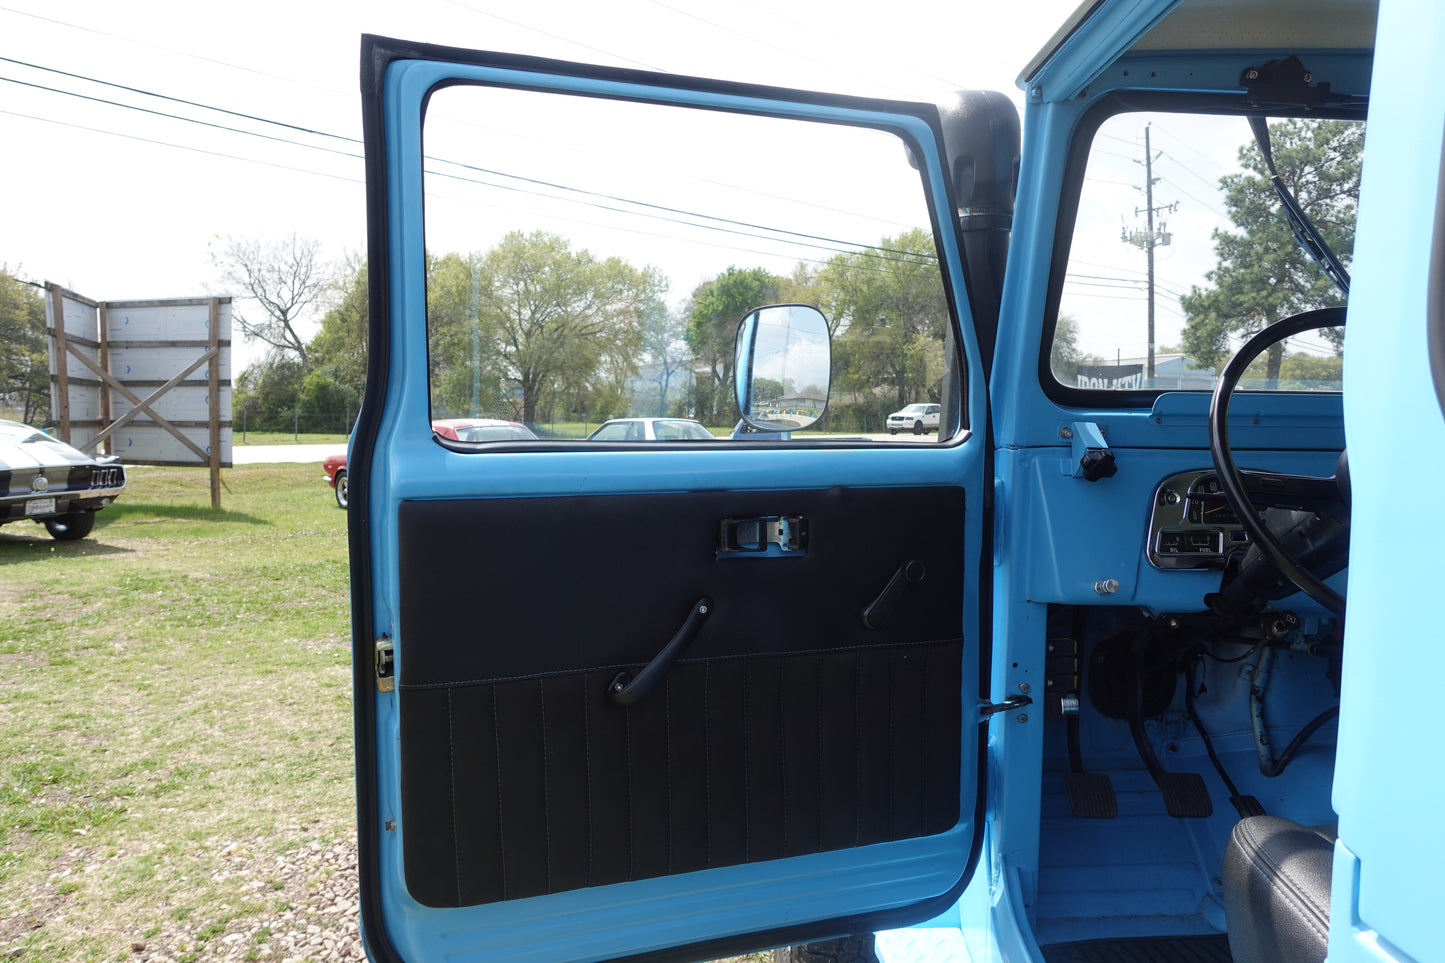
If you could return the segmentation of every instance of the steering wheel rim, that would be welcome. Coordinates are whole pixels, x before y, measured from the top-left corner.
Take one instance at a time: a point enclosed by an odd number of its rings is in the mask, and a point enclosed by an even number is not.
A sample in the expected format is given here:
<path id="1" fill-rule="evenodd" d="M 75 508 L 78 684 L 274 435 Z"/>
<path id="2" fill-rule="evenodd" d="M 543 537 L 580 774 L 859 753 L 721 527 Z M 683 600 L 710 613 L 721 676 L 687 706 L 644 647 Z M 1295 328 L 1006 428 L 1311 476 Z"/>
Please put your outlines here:
<path id="1" fill-rule="evenodd" d="M 1260 520 L 1246 489 L 1242 473 L 1235 463 L 1229 445 L 1228 412 L 1235 389 L 1245 370 L 1258 356 L 1275 343 L 1309 330 L 1345 325 L 1346 308 L 1342 306 L 1306 311 L 1267 326 L 1248 340 L 1233 357 L 1220 375 L 1211 399 L 1208 423 L 1211 457 L 1227 502 L 1255 545 L 1271 559 L 1284 577 L 1328 610 L 1342 617 L 1345 613 L 1345 599 L 1283 549 L 1276 536 Z"/>

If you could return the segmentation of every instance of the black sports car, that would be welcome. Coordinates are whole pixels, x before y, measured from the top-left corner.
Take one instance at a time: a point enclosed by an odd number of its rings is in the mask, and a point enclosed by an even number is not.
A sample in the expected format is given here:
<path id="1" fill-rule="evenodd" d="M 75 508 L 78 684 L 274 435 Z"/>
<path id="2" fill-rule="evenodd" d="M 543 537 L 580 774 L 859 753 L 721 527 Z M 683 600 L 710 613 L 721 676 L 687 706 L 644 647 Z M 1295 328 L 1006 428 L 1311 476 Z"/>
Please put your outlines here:
<path id="1" fill-rule="evenodd" d="M 122 492 L 126 484 L 125 470 L 117 456 L 92 457 L 32 427 L 12 421 L 0 420 L 0 525 L 27 519 L 43 524 L 53 538 L 64 540 L 82 539 L 93 529 L 95 512 L 109 504 Z"/>

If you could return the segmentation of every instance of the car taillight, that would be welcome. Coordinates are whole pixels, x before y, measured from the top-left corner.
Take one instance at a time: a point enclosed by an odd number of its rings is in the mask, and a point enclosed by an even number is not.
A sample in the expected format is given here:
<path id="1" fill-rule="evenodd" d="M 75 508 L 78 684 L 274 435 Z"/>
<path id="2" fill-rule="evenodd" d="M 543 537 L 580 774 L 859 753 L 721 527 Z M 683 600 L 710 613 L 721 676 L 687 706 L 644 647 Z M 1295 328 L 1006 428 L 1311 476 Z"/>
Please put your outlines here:
<path id="1" fill-rule="evenodd" d="M 120 469 L 113 467 L 100 467 L 92 469 L 90 488 L 95 489 L 111 488 L 116 486 L 120 477 Z"/>

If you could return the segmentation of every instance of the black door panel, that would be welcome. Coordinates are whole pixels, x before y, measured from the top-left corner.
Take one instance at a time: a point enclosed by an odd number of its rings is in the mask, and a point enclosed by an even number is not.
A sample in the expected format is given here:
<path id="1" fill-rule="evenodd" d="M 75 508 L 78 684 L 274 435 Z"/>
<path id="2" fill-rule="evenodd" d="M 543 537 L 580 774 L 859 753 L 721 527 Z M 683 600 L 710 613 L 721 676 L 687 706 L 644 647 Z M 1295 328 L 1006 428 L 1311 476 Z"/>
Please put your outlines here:
<path id="1" fill-rule="evenodd" d="M 934 834 L 950 829 L 959 819 L 963 568 L 958 546 L 963 525 L 964 492 L 954 486 L 410 501 L 400 507 L 401 616 L 398 635 L 403 849 L 408 889 L 426 906 L 464 906 Z M 808 520 L 805 550 L 797 557 L 719 556 L 719 525 L 724 518 L 796 515 Z M 700 597 L 711 601 L 708 618 L 660 684 L 632 706 L 619 706 L 607 694 L 621 672 L 636 673 L 669 641 Z M 861 614 L 909 562 L 921 563 L 922 579 L 905 585 L 880 628 L 867 628 Z"/>

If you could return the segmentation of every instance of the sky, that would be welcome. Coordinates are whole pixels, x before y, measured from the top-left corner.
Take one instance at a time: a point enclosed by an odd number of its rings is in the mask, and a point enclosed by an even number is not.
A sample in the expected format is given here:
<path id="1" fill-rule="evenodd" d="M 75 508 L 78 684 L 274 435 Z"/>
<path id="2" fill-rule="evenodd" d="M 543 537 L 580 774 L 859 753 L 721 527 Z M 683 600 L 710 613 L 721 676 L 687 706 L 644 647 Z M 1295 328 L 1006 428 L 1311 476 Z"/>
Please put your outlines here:
<path id="1" fill-rule="evenodd" d="M 230 238 L 277 238 L 293 233 L 319 241 L 324 258 L 339 260 L 365 251 L 365 218 L 358 81 L 362 33 L 578 61 L 885 98 L 934 101 L 961 87 L 1003 90 L 1022 106 L 1016 75 L 1074 8 L 1076 0 L 1036 0 L 1021 17 L 1018 7 L 993 0 L 856 2 L 852 0 L 610 0 L 533 0 L 525 4 L 475 0 L 412 0 L 408 2 L 272 0 L 219 4 L 100 0 L 0 0 L 0 265 L 30 281 L 54 281 L 95 300 L 144 299 L 230 293 L 218 287 L 215 259 Z M 237 343 L 236 372 L 261 349 Z"/>

